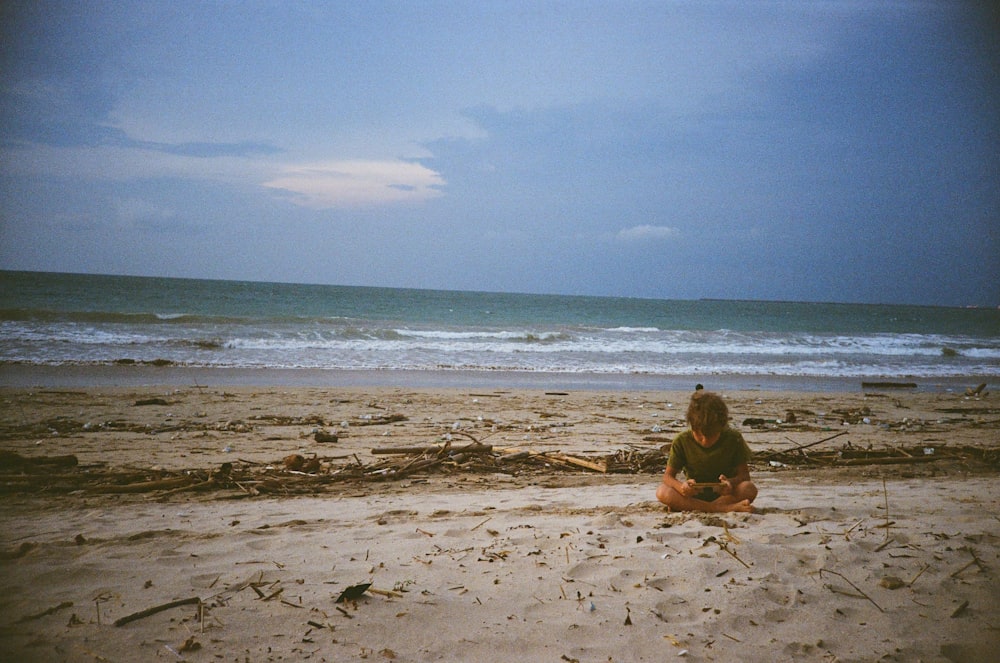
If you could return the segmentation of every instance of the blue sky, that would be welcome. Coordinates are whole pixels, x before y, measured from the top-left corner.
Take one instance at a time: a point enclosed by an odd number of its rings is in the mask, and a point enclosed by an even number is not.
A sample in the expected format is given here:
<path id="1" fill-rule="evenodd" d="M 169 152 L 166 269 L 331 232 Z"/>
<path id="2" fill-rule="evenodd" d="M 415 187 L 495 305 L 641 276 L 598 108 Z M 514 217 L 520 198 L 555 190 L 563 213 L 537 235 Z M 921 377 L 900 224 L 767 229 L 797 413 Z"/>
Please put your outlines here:
<path id="1" fill-rule="evenodd" d="M 427 288 L 675 298 L 741 298 L 995 306 L 1000 304 L 1000 26 L 995 11 L 960 2 L 710 2 L 487 2 L 4 2 L 0 7 L 0 268 Z"/>

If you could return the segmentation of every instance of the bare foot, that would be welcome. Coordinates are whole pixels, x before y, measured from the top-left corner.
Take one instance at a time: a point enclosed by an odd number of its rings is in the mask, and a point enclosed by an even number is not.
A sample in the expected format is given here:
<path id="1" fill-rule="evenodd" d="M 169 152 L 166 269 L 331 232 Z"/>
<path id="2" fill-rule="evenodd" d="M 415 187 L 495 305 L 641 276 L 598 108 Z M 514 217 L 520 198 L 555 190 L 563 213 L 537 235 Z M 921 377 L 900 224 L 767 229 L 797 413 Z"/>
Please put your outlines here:
<path id="1" fill-rule="evenodd" d="M 711 504 L 718 507 L 718 512 L 742 512 L 751 513 L 755 510 L 748 499 L 738 500 L 732 498 L 722 497 Z"/>

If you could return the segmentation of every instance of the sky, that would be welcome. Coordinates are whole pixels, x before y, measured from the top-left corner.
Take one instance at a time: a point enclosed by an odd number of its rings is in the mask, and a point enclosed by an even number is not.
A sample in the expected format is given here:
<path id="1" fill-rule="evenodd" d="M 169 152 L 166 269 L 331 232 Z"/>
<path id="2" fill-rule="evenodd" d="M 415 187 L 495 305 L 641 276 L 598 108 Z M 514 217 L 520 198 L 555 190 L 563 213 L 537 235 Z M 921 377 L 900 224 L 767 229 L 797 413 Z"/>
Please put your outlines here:
<path id="1" fill-rule="evenodd" d="M 5 0 L 0 6 L 0 269 L 445 289 L 686 299 L 707 298 L 1000 306 L 1000 20 L 992 3 L 857 0 L 823 1 L 490 1 L 90 1 Z"/>

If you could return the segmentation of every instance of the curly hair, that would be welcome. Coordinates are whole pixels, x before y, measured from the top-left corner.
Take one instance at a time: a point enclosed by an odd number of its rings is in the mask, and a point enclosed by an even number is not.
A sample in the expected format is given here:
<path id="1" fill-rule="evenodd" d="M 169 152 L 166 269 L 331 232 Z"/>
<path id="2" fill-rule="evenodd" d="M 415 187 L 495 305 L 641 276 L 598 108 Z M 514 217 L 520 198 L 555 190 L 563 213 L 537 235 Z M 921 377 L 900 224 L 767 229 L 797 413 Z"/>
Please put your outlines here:
<path id="1" fill-rule="evenodd" d="M 727 426 L 729 417 L 727 405 L 717 393 L 701 390 L 697 390 L 692 396 L 686 414 L 687 422 L 692 430 L 710 436 L 720 432 Z"/>

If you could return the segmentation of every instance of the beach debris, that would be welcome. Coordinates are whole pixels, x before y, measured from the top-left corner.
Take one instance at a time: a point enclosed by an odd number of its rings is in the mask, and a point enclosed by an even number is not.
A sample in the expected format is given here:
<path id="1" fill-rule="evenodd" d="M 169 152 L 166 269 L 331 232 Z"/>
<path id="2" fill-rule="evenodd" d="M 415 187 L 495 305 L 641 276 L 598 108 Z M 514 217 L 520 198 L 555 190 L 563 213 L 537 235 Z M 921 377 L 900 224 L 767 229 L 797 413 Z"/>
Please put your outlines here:
<path id="1" fill-rule="evenodd" d="M 326 431 L 318 428 L 314 433 L 314 440 L 318 443 L 337 443 L 339 439 L 338 435 Z"/>
<path id="2" fill-rule="evenodd" d="M 74 606 L 72 601 L 65 601 L 64 602 L 35 614 L 30 615 L 26 615 L 20 618 L 17 623 L 22 623 L 37 620 L 55 613 L 66 608 Z"/>
<path id="3" fill-rule="evenodd" d="M 335 601 L 335 603 L 342 603 L 348 601 L 355 601 L 365 594 L 366 590 L 367 592 L 373 583 L 362 583 L 349 586 L 345 589 L 342 592 Z"/>
<path id="4" fill-rule="evenodd" d="M 952 573 L 950 577 L 955 578 L 974 565 L 978 567 L 980 571 L 985 572 L 987 571 L 987 567 L 978 556 L 975 550 L 970 546 L 964 546 L 959 549 L 968 552 L 972 557 L 973 559 L 959 569 Z"/>
<path id="5" fill-rule="evenodd" d="M 363 426 L 384 425 L 392 423 L 408 421 L 408 417 L 402 414 L 389 414 L 363 415 L 357 418 L 353 421 L 348 423 L 352 426 Z"/>
<path id="6" fill-rule="evenodd" d="M 881 612 L 885 611 L 866 593 L 845 576 L 839 572 L 824 568 L 820 568 L 819 573 L 821 579 L 824 572 L 837 576 L 843 580 L 855 590 L 858 594 L 856 595 L 837 589 L 831 585 L 825 585 L 830 591 L 848 596 L 855 596 L 859 598 L 865 598 L 875 606 Z"/>
<path id="7" fill-rule="evenodd" d="M 99 460 L 82 467 L 75 456 L 31 456 L 0 449 L 0 493 L 70 493 L 74 492 L 166 495 L 188 491 L 235 490 L 239 498 L 264 494 L 295 495 L 337 490 L 337 484 L 386 481 L 458 473 L 515 475 L 564 473 L 629 474 L 661 474 L 668 459 L 673 431 L 684 426 L 683 421 L 659 421 L 661 435 L 648 435 L 649 425 L 632 417 L 618 417 L 608 412 L 593 412 L 594 417 L 628 426 L 638 442 L 613 451 L 565 451 L 556 447 L 553 425 L 529 422 L 501 425 L 481 417 L 449 418 L 433 443 L 371 449 L 372 459 L 353 453 L 348 456 L 325 456 L 296 453 L 270 461 L 236 459 L 222 467 L 177 469 L 113 467 Z M 12 418 L 0 423 L 0 440 L 32 441 L 56 435 L 63 437 L 124 432 L 140 436 L 166 432 L 222 438 L 218 445 L 225 453 L 251 448 L 254 442 L 229 435 L 259 434 L 263 426 L 303 427 L 299 438 L 341 441 L 347 426 L 371 426 L 408 420 L 379 404 L 367 403 L 374 413 L 359 414 L 342 423 L 339 434 L 328 432 L 338 424 L 316 414 L 297 415 L 259 414 L 219 421 L 181 420 L 164 427 L 125 420 L 91 420 L 57 416 L 31 422 Z M 1000 469 L 1000 446 L 954 446 L 943 443 L 862 448 L 849 443 L 835 449 L 819 445 L 849 432 L 846 428 L 814 442 L 758 450 L 751 462 L 753 471 L 784 471 L 791 467 L 846 467 L 940 462 L 979 463 Z M 955 425 L 991 429 L 996 422 L 976 416 L 1000 414 L 1000 408 L 966 406 L 935 409 L 950 416 L 926 421 L 911 416 L 895 422 L 867 407 L 854 405 L 826 413 L 782 408 L 783 419 L 757 418 L 766 431 L 820 431 L 841 421 L 860 422 L 867 418 L 890 432 L 943 432 Z M 529 442 L 518 448 L 486 443 L 485 437 L 504 433 L 513 445 L 524 431 Z M 537 411 L 537 417 L 565 416 Z M 458 444 L 458 437 L 466 437 L 471 444 Z M 285 439 L 287 433 L 266 439 Z M 156 400 L 139 396 L 135 400 Z"/>
<path id="8" fill-rule="evenodd" d="M 434 445 L 418 447 L 402 447 L 374 448 L 370 450 L 373 455 L 403 455 L 426 454 L 451 453 L 491 453 L 493 449 L 492 445 L 487 445 L 476 443 L 460 447 L 451 447 L 450 444 L 440 445 Z"/>
<path id="9" fill-rule="evenodd" d="M 9 551 L 0 551 L 0 559 L 5 560 L 17 559 L 22 557 L 38 545 L 32 542 L 24 541 L 16 548 Z"/>
<path id="10" fill-rule="evenodd" d="M 139 493 L 150 492 L 158 490 L 173 489 L 192 485 L 197 480 L 191 476 L 186 475 L 145 481 L 141 481 L 133 483 L 121 484 L 108 484 L 95 486 L 90 489 L 91 492 L 112 494 Z"/>
<path id="11" fill-rule="evenodd" d="M 906 583 L 898 577 L 894 576 L 885 576 L 880 580 L 879 585 L 885 589 L 894 590 L 906 586 Z"/>
<path id="12" fill-rule="evenodd" d="M 45 469 L 74 467 L 79 464 L 78 458 L 74 455 L 42 456 L 26 456 L 7 450 L 0 450 L 0 469 L 15 469 L 25 471 L 36 469 L 40 470 Z"/>
<path id="13" fill-rule="evenodd" d="M 666 462 L 670 447 L 648 448 L 633 446 L 603 455 L 584 455 L 516 448 L 503 448 L 477 443 L 457 447 L 451 444 L 372 449 L 375 460 L 366 463 L 355 454 L 341 457 L 326 457 L 291 454 L 273 464 L 240 459 L 209 470 L 201 469 L 174 471 L 153 468 L 143 471 L 131 468 L 111 469 L 100 466 L 70 467 L 71 471 L 35 473 L 24 470 L 21 464 L 0 464 L 0 493 L 37 492 L 66 493 L 77 490 L 109 494 L 170 493 L 174 492 L 235 489 L 247 496 L 262 494 L 306 494 L 328 490 L 337 482 L 398 480 L 415 474 L 464 472 L 517 474 L 535 472 L 661 473 Z M 757 470 L 794 466 L 845 467 L 885 464 L 908 464 L 952 460 L 965 464 L 977 460 L 993 467 L 1000 466 L 1000 447 L 990 448 L 942 445 L 934 448 L 934 454 L 925 454 L 923 444 L 914 447 L 862 448 L 847 444 L 836 450 L 806 451 L 819 442 L 758 454 L 751 464 Z"/>
<path id="14" fill-rule="evenodd" d="M 988 383 L 980 383 L 977 387 L 973 388 L 966 388 L 965 395 L 969 397 L 974 397 L 984 395 L 984 391 Z"/>
<path id="15" fill-rule="evenodd" d="M 123 626 L 129 623 L 158 613 L 167 610 L 187 605 L 200 605 L 202 600 L 198 597 L 189 597 L 191 598 L 182 599 L 155 606 L 126 616 L 118 619 L 113 623 L 117 627 Z"/>
<path id="16" fill-rule="evenodd" d="M 153 405 L 162 406 L 167 406 L 171 404 L 163 398 L 148 398 L 146 399 L 139 399 L 134 402 L 134 406 L 149 406 Z"/>
<path id="17" fill-rule="evenodd" d="M 300 454 L 292 454 L 287 456 L 283 460 L 283 464 L 286 469 L 293 471 L 301 471 L 305 463 L 305 458 Z"/>

